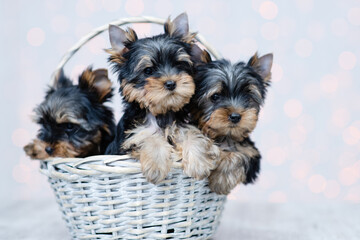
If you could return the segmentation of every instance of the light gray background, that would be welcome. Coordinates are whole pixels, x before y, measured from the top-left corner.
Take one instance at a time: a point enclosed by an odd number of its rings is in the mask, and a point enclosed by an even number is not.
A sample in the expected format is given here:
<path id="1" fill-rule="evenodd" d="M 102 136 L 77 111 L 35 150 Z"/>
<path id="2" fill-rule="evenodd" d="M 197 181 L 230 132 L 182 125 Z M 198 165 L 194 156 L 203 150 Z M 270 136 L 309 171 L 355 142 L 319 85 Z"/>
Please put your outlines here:
<path id="1" fill-rule="evenodd" d="M 122 17 L 146 15 L 165 18 L 169 15 L 175 16 L 184 11 L 189 15 L 191 29 L 198 31 L 227 58 L 233 61 L 246 60 L 257 50 L 260 54 L 274 52 L 273 82 L 253 138 L 263 155 L 261 176 L 255 185 L 238 187 L 228 196 L 233 206 L 252 203 L 330 203 L 339 205 L 345 203 L 360 204 L 360 78 L 360 4 L 360 0 L 332 1 L 298 0 L 294 1 L 278 0 L 270 1 L 254 0 L 250 1 L 190 0 L 186 1 L 108 0 L 86 0 L 72 1 L 52 0 L 38 1 L 2 0 L 0 4 L 0 82 L 0 103 L 1 107 L 0 142 L 2 157 L 0 171 L 0 204 L 6 206 L 21 201 L 35 206 L 44 201 L 55 201 L 44 176 L 38 172 L 38 163 L 27 159 L 21 148 L 36 135 L 37 127 L 29 117 L 34 106 L 41 102 L 52 72 L 67 49 L 91 29 Z M 79 52 L 66 67 L 66 72 L 74 77 L 90 63 L 95 67 L 107 67 L 106 54 L 101 50 L 110 46 L 106 34 L 93 41 Z M 144 24 L 134 26 L 140 35 L 151 35 L 161 32 L 161 27 Z M 118 119 L 120 115 L 119 96 L 114 99 Z"/>

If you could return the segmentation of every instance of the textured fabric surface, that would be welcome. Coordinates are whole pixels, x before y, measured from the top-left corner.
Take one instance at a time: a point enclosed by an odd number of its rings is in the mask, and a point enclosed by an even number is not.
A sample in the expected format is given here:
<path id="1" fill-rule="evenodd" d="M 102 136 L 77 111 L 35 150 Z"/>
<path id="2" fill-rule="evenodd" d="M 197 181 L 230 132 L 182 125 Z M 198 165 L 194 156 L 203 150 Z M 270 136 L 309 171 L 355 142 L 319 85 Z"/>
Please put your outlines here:
<path id="1" fill-rule="evenodd" d="M 360 206 L 353 204 L 297 204 L 247 203 L 241 203 L 229 200 L 226 204 L 222 219 L 214 240 L 220 240 L 224 239 L 229 240 L 286 240 L 290 239 L 295 240 L 356 240 L 360 239 Z M 20 239 L 29 240 L 61 240 L 70 239 L 65 223 L 61 218 L 61 214 L 55 202 L 54 197 L 40 201 L 21 201 L 15 202 L 9 205 L 2 205 L 0 209 L 0 239 L 7 239 L 16 240 Z"/>

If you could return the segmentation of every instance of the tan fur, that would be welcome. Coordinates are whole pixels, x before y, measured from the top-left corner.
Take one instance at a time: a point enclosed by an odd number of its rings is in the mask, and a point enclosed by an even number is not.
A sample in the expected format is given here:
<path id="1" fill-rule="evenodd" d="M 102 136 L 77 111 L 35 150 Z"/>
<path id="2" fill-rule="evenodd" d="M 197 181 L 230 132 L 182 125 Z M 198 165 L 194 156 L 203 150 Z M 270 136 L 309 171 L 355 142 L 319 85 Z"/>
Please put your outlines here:
<path id="1" fill-rule="evenodd" d="M 258 88 L 254 85 L 250 85 L 249 88 L 250 91 L 256 95 L 258 95 L 256 96 L 260 99 L 262 99 L 262 96 Z"/>
<path id="2" fill-rule="evenodd" d="M 105 49 L 106 52 L 110 54 L 110 61 L 115 63 L 122 64 L 127 60 L 122 56 L 129 50 L 125 47 L 121 49 L 116 49 L 112 48 L 110 49 Z M 137 40 L 137 36 L 135 31 L 131 28 L 128 28 L 125 32 L 127 42 L 134 42 Z"/>
<path id="3" fill-rule="evenodd" d="M 94 71 L 89 68 L 88 67 L 81 75 L 79 81 L 79 85 L 81 86 L 85 85 L 88 90 L 89 88 L 89 90 L 97 93 L 99 102 L 103 102 L 104 101 L 104 97 L 109 94 L 112 90 L 112 84 L 108 77 L 108 73 L 106 69 L 98 69 L 94 70 Z"/>
<path id="4" fill-rule="evenodd" d="M 135 42 L 137 39 L 137 35 L 133 28 L 128 27 L 126 31 L 126 37 L 129 43 L 130 42 Z"/>
<path id="5" fill-rule="evenodd" d="M 51 144 L 38 139 L 34 139 L 31 143 L 27 144 L 24 148 L 25 153 L 31 158 L 34 159 L 43 160 L 47 159 L 51 157 L 84 157 L 93 154 L 98 154 L 99 152 L 98 146 L 101 140 L 101 134 L 99 130 L 94 136 L 91 142 L 89 141 L 83 143 L 82 147 L 77 149 L 69 143 L 64 141 Z M 50 156 L 45 150 L 46 147 L 50 147 L 54 149 L 54 151 Z"/>
<path id="6" fill-rule="evenodd" d="M 246 182 L 246 170 L 250 164 L 249 160 L 259 155 L 259 153 L 252 145 L 247 145 L 245 146 L 236 141 L 231 141 L 227 143 L 220 146 L 221 150 L 220 158 L 219 163 L 215 170 L 211 172 L 209 179 L 209 186 L 211 190 L 219 194 L 229 194 L 232 189 L 237 185 L 242 182 Z M 231 144 L 228 146 L 226 145 Z"/>
<path id="7" fill-rule="evenodd" d="M 211 62 L 211 57 L 208 51 L 204 50 L 203 49 L 201 56 L 201 61 L 205 63 L 207 63 Z"/>
<path id="8" fill-rule="evenodd" d="M 187 62 L 191 67 L 193 64 L 193 63 L 189 54 L 186 53 L 183 49 L 184 48 L 179 48 L 177 52 L 178 52 L 177 57 L 177 61 L 183 62 Z"/>
<path id="9" fill-rule="evenodd" d="M 144 98 L 146 92 L 145 89 L 141 88 L 135 88 L 134 85 L 135 84 L 129 83 L 128 84 L 126 79 L 123 79 L 121 83 L 122 93 L 123 97 L 129 102 L 137 101 L 140 105 L 141 108 L 144 108 L 145 106 L 143 102 L 143 101 L 140 100 Z"/>
<path id="10" fill-rule="evenodd" d="M 238 184 L 246 180 L 246 174 L 245 169 L 244 156 L 239 152 L 229 152 L 221 151 L 221 156 L 219 164 L 215 170 L 211 174 L 209 177 L 209 186 L 211 190 L 219 194 L 229 194 L 232 189 Z"/>
<path id="11" fill-rule="evenodd" d="M 246 137 L 252 132 L 256 125 L 258 118 L 257 109 L 248 109 L 236 108 L 238 109 L 230 108 L 221 108 L 214 111 L 211 115 L 209 120 L 205 121 L 204 119 L 200 119 L 200 127 L 204 133 L 208 135 L 210 138 L 214 139 L 220 136 L 230 136 L 239 141 L 241 141 Z M 232 112 L 236 112 L 241 115 L 241 119 L 239 123 L 234 124 L 229 120 L 229 116 Z"/>
<path id="12" fill-rule="evenodd" d="M 205 97 L 209 99 L 210 99 L 213 94 L 218 93 L 218 94 L 221 93 L 222 89 L 223 88 L 221 83 L 217 83 L 216 85 L 211 88 L 212 89 L 207 92 Z"/>
<path id="13" fill-rule="evenodd" d="M 152 61 L 150 56 L 146 55 L 145 55 L 143 56 L 142 56 L 140 60 L 136 66 L 135 65 L 134 71 L 138 71 L 142 69 L 144 69 L 148 67 L 152 67 L 153 66 Z"/>
<path id="14" fill-rule="evenodd" d="M 185 174 L 191 177 L 195 178 L 199 180 L 209 176 L 211 170 L 215 168 L 220 153 L 218 147 L 214 144 L 212 140 L 207 137 L 197 128 L 191 125 L 187 125 L 183 127 L 173 125 L 167 131 L 175 146 L 175 150 L 178 156 L 182 158 L 182 164 Z"/>
<path id="15" fill-rule="evenodd" d="M 121 49 L 123 50 L 109 49 L 105 49 L 105 53 L 106 52 L 110 54 L 109 60 L 110 58 L 110 62 L 113 62 L 118 64 L 122 64 L 127 60 L 122 56 L 129 50 L 126 48 Z"/>
<path id="16" fill-rule="evenodd" d="M 148 108 L 150 112 L 154 115 L 164 114 L 171 110 L 175 112 L 180 110 L 185 104 L 189 103 L 191 98 L 195 91 L 195 85 L 191 76 L 183 72 L 182 74 L 170 76 L 163 76 L 159 78 L 149 77 L 145 86 L 145 96 L 141 99 L 136 99 L 141 103 Z M 164 88 L 164 83 L 169 80 L 176 82 L 176 87 L 174 91 L 169 91 Z"/>
<path id="17" fill-rule="evenodd" d="M 152 129 L 145 126 L 141 126 L 126 132 L 128 134 L 132 135 L 123 143 L 122 148 L 127 149 L 132 149 L 131 155 L 135 158 L 139 159 L 141 164 L 142 171 L 147 180 L 152 183 L 156 184 L 160 182 L 165 179 L 169 172 L 172 164 L 172 147 L 166 140 L 162 131 L 155 131 Z"/>
<path id="18" fill-rule="evenodd" d="M 71 123 L 80 125 L 81 124 L 81 120 L 76 117 L 77 116 L 72 116 L 68 113 L 63 113 L 65 112 L 65 108 L 64 111 L 57 111 L 55 114 L 55 119 L 57 124 L 66 123 Z"/>

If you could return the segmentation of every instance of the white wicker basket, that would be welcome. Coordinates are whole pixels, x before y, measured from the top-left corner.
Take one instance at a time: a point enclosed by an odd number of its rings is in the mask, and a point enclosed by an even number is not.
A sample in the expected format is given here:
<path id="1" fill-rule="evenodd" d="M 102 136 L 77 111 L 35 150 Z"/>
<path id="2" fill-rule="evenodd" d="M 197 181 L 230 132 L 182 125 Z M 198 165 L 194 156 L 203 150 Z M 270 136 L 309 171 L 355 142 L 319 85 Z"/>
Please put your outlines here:
<path id="1" fill-rule="evenodd" d="M 222 212 L 226 197 L 211 192 L 207 185 L 207 180 L 197 181 L 184 175 L 179 162 L 175 162 L 169 175 L 161 184 L 155 185 L 148 183 L 142 174 L 139 162 L 126 155 L 113 156 L 107 155 L 100 155 L 83 158 L 59 158 L 41 162 L 41 172 L 47 176 L 56 196 L 57 200 L 73 239 L 208 239 L 213 235 L 219 223 L 219 219 Z M 107 30 L 108 24 L 94 30 L 83 38 L 72 48 L 66 53 L 56 70 L 57 71 L 88 41 L 99 34 Z M 151 17 L 126 18 L 110 23 L 119 26 L 130 23 L 150 23 L 163 24 L 164 20 Z M 199 34 L 196 39 L 204 45 L 215 58 L 219 57 L 218 53 L 208 45 Z"/>

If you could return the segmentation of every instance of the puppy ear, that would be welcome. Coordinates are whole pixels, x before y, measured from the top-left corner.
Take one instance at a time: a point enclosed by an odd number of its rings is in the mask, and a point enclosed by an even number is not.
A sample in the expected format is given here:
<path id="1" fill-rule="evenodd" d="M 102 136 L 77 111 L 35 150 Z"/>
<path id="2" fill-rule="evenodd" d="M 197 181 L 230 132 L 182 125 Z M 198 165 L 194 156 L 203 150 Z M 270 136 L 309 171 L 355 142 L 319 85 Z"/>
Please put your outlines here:
<path id="1" fill-rule="evenodd" d="M 104 102 L 111 97 L 112 93 L 112 84 L 108 77 L 108 73 L 106 69 L 98 69 L 94 71 L 93 72 L 91 68 L 88 68 L 83 72 L 79 78 L 79 88 L 87 90 L 90 92 L 95 93 L 97 97 L 99 102 L 102 103 Z"/>
<path id="2" fill-rule="evenodd" d="M 70 79 L 67 78 L 64 74 L 64 72 L 62 68 L 55 73 L 54 78 L 55 78 L 54 81 L 53 88 L 56 89 L 62 88 L 64 87 L 68 87 L 73 85 Z"/>
<path id="3" fill-rule="evenodd" d="M 125 46 L 125 42 L 127 41 L 126 33 L 124 30 L 117 26 L 113 25 L 109 25 L 109 37 L 112 49 L 115 50 L 121 51 Z"/>
<path id="4" fill-rule="evenodd" d="M 129 28 L 125 31 L 119 27 L 114 25 L 109 25 L 109 37 L 112 49 L 106 49 L 105 51 L 110 54 L 110 56 L 109 60 L 116 63 L 121 64 L 127 61 L 123 58 L 123 54 L 127 52 L 128 50 L 129 49 L 125 46 L 129 43 L 135 42 L 138 38 L 137 35 L 133 29 Z"/>
<path id="5" fill-rule="evenodd" d="M 132 28 L 128 28 L 127 31 L 126 31 L 119 27 L 115 25 L 111 25 L 110 23 L 109 28 L 109 37 L 111 45 L 113 50 L 121 51 L 125 47 L 127 43 L 135 42 L 138 38 L 136 33 Z"/>
<path id="6" fill-rule="evenodd" d="M 164 29 L 165 33 L 166 34 L 172 37 L 176 37 L 181 39 L 186 42 L 190 43 L 195 36 L 195 34 L 190 34 L 189 32 L 188 15 L 184 12 L 178 16 L 172 21 L 170 20 L 170 16 L 164 25 Z"/>
<path id="7" fill-rule="evenodd" d="M 191 47 L 191 60 L 195 63 L 193 64 L 198 65 L 211 62 L 212 61 L 211 58 L 210 54 L 205 50 L 202 50 L 198 45 L 194 44 Z"/>
<path id="8" fill-rule="evenodd" d="M 271 78 L 271 69 L 273 61 L 273 53 L 267 54 L 259 58 L 257 53 L 255 53 L 254 56 L 252 56 L 247 64 L 247 65 L 252 67 L 263 79 L 265 82 L 269 82 Z"/>

